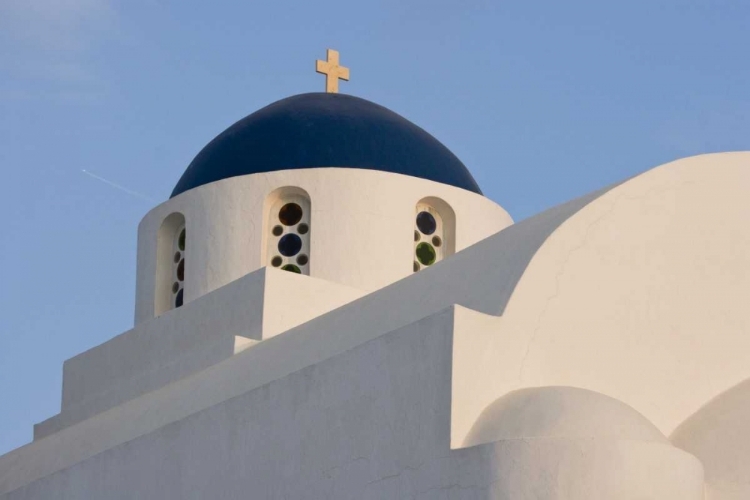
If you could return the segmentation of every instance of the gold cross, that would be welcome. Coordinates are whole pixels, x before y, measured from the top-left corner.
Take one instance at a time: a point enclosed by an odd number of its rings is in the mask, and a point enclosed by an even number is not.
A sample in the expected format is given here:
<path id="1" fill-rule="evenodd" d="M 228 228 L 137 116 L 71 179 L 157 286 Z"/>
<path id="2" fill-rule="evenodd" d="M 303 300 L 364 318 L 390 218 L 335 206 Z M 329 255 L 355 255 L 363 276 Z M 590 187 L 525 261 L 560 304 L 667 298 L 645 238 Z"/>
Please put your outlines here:
<path id="1" fill-rule="evenodd" d="M 327 51 L 327 61 L 316 60 L 316 72 L 326 75 L 326 92 L 331 93 L 338 93 L 338 80 L 341 79 L 347 81 L 349 80 L 349 68 L 344 67 L 339 65 L 339 52 L 335 50 L 329 49 Z"/>

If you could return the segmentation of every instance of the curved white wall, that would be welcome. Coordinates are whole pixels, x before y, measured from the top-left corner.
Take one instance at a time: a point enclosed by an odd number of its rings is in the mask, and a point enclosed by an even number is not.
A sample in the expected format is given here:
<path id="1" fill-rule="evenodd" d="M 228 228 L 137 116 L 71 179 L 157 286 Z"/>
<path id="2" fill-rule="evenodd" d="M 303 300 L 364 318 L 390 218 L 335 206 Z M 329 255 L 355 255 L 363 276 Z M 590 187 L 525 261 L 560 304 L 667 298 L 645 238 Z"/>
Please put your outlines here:
<path id="1" fill-rule="evenodd" d="M 613 398 L 593 391 L 572 387 L 553 386 L 525 388 L 513 391 L 501 397 L 483 411 L 467 436 L 463 446 L 469 446 L 506 439 L 531 438 L 569 438 L 608 440 L 633 440 L 663 443 L 668 443 L 666 437 L 642 415 L 627 405 Z"/>
<path id="2" fill-rule="evenodd" d="M 667 435 L 712 398 L 750 376 L 750 187 L 750 153 L 723 153 L 683 159 L 658 167 L 612 188 L 570 216 L 546 238 L 523 271 L 502 314 L 501 328 L 482 349 L 483 358 L 476 363 L 477 374 L 485 374 L 490 383 L 477 384 L 476 392 L 486 391 L 484 406 L 508 391 L 527 386 L 563 385 L 581 387 L 609 395 L 635 408 Z M 536 222 L 531 218 L 456 256 L 457 264 L 471 256 L 473 265 L 480 266 L 523 243 L 508 239 L 520 228 Z M 494 289 L 505 287 L 462 270 L 462 275 L 475 282 L 476 297 L 491 297 Z"/>
<path id="3" fill-rule="evenodd" d="M 695 457 L 668 444 L 627 440 L 600 440 L 584 439 L 541 438 L 505 440 L 477 447 L 487 456 L 492 468 L 493 480 L 488 492 L 482 496 L 471 497 L 498 500 L 523 499 L 556 500 L 704 500 L 703 468 Z"/>
<path id="4" fill-rule="evenodd" d="M 670 437 L 674 445 L 696 456 L 702 463 L 705 469 L 706 483 L 706 500 L 744 500 L 750 497 L 750 433 L 747 426 L 750 421 L 750 378 L 719 395 L 680 425 Z"/>
<path id="5" fill-rule="evenodd" d="M 613 398 L 591 391 L 573 387 L 535 387 L 512 391 L 491 404 L 478 418 L 464 445 L 488 452 L 495 479 L 490 498 L 515 499 L 606 499 L 703 500 L 703 468 L 695 457 L 671 445 L 652 423 L 632 408 Z"/>
<path id="6" fill-rule="evenodd" d="M 135 323 L 139 323 L 155 316 L 155 284 L 158 229 L 167 215 L 178 212 L 185 216 L 188 236 L 185 301 L 190 301 L 264 266 L 264 202 L 269 194 L 282 187 L 297 187 L 309 194 L 312 205 L 310 264 L 310 276 L 368 291 L 374 291 L 413 273 L 413 223 L 415 206 L 419 200 L 429 197 L 442 199 L 454 210 L 456 217 L 455 251 L 459 251 L 511 225 L 512 220 L 506 211 L 487 198 L 465 190 L 427 180 L 373 170 L 337 168 L 318 168 L 281 171 L 229 178 L 188 191 L 156 207 L 147 214 L 139 225 Z"/>

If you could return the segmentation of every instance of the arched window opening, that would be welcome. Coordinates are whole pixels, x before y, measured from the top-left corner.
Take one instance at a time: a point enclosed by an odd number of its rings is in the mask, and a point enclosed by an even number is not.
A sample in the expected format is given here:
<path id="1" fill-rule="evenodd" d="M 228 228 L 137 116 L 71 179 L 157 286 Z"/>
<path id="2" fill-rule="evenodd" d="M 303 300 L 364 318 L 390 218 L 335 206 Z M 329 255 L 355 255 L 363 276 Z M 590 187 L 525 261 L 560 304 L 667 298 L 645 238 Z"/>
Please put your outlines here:
<path id="1" fill-rule="evenodd" d="M 433 265 L 454 253 L 455 243 L 455 215 L 450 206 L 441 199 L 431 197 L 424 199 L 417 203 L 416 207 L 414 225 L 414 254 L 413 271 L 416 272 Z"/>
<path id="2" fill-rule="evenodd" d="M 185 265 L 186 241 L 186 229 L 184 223 L 175 235 L 173 248 L 174 250 L 173 262 L 172 285 L 171 289 L 172 293 L 171 303 L 173 308 L 177 308 L 182 306 L 184 302 Z"/>
<path id="3" fill-rule="evenodd" d="M 311 207 L 310 198 L 304 190 L 293 187 L 286 187 L 277 190 L 270 194 L 266 201 L 265 256 L 266 263 L 272 267 L 295 273 L 310 275 L 310 244 L 311 222 Z"/>
<path id="4" fill-rule="evenodd" d="M 169 310 L 180 307 L 184 304 L 185 298 L 186 266 L 187 236 L 185 218 L 181 213 L 173 213 L 164 219 L 157 237 L 157 259 L 156 272 L 155 315 L 159 315 Z"/>

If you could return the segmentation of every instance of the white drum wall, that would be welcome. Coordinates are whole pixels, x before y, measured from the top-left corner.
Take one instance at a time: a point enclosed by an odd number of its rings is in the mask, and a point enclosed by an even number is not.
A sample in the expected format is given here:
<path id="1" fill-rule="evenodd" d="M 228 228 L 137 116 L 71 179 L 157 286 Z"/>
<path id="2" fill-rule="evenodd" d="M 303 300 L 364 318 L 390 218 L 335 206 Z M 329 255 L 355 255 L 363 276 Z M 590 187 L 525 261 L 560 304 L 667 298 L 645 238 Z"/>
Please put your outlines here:
<path id="1" fill-rule="evenodd" d="M 423 198 L 436 197 L 446 202 L 454 210 L 456 217 L 455 250 L 459 251 L 511 225 L 513 221 L 503 208 L 483 196 L 455 187 L 413 177 L 372 170 L 340 168 L 317 168 L 289 170 L 234 177 L 199 187 L 181 194 L 151 210 L 139 224 L 135 324 L 155 316 L 157 237 L 162 221 L 172 213 L 179 212 L 185 216 L 187 231 L 187 255 L 185 279 L 185 302 L 190 301 L 264 266 L 265 235 L 271 228 L 265 226 L 264 201 L 268 195 L 282 187 L 294 187 L 304 190 L 310 197 L 312 205 L 310 267 L 310 276 L 370 292 L 383 287 L 413 273 L 413 234 L 415 205 Z"/>

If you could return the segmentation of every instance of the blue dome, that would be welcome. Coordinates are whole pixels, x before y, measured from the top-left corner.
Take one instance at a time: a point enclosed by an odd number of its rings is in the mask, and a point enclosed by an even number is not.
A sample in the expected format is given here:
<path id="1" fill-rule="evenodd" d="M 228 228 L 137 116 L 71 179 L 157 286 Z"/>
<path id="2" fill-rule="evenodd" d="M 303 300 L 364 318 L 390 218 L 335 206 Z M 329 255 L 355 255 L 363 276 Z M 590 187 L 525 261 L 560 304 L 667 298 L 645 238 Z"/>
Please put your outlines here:
<path id="1" fill-rule="evenodd" d="M 212 182 L 236 176 L 291 169 L 329 167 L 361 168 L 402 174 L 434 181 L 482 194 L 478 185 L 462 162 L 433 136 L 404 118 L 386 108 L 363 99 L 347 95 L 330 93 L 310 93 L 293 96 L 273 103 L 240 120 L 212 140 L 192 161 L 174 188 L 171 197 Z"/>

